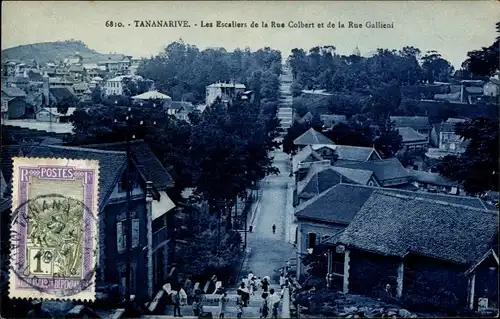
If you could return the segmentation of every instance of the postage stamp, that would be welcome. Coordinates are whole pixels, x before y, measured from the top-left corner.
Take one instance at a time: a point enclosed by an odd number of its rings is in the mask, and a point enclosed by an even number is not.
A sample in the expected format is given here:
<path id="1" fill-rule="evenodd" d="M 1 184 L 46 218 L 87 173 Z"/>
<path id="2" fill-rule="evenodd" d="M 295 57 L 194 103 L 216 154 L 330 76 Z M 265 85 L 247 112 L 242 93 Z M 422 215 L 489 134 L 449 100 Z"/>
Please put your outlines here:
<path id="1" fill-rule="evenodd" d="M 97 256 L 99 161 L 49 158 L 31 158 L 15 157 L 13 161 L 12 217 L 10 239 L 9 298 L 63 299 L 86 300 L 95 300 L 95 271 Z"/>

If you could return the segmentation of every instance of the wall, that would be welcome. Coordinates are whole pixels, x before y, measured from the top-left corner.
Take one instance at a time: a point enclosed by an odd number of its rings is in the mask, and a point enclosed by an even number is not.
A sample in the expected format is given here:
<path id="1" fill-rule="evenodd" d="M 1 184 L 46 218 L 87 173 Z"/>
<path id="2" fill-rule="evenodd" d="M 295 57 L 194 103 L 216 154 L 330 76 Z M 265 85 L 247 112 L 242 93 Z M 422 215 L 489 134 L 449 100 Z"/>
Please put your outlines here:
<path id="1" fill-rule="evenodd" d="M 49 111 L 41 110 L 36 115 L 36 120 L 40 122 L 51 122 L 55 123 L 59 122 L 59 117 L 54 115 L 51 116 Z"/>
<path id="2" fill-rule="evenodd" d="M 381 296 L 379 295 L 384 289 L 386 284 L 390 284 L 392 295 L 396 296 L 397 276 L 397 266 L 398 260 L 396 259 L 357 250 L 351 250 L 350 257 L 349 286 L 349 291 L 355 293 L 371 296 Z"/>
<path id="3" fill-rule="evenodd" d="M 18 119 L 24 116 L 26 112 L 26 107 L 27 105 L 25 101 L 21 99 L 17 98 L 8 103 L 8 118 L 11 119 Z"/>
<path id="4" fill-rule="evenodd" d="M 308 244 L 308 233 L 316 233 L 316 246 L 324 236 L 332 236 L 345 229 L 346 225 L 336 224 L 331 224 L 324 222 L 319 222 L 300 219 L 298 221 L 298 237 L 297 248 L 298 254 L 297 265 L 297 269 L 299 273 L 303 273 L 304 268 L 301 264 L 300 255 L 307 254 Z"/>
<path id="5" fill-rule="evenodd" d="M 406 177 L 402 178 L 398 178 L 394 179 L 386 180 L 381 183 L 384 187 L 389 186 L 405 184 L 409 182 L 409 177 Z"/>
<path id="6" fill-rule="evenodd" d="M 464 274 L 465 268 L 449 263 L 421 256 L 416 256 L 408 255 L 405 259 L 404 264 L 405 266 L 403 288 L 403 299 L 410 300 L 417 300 L 421 305 L 416 304 L 415 307 L 420 308 L 426 308 L 432 312 L 432 307 L 438 307 L 444 309 L 455 309 L 459 306 L 466 306 L 467 296 L 467 279 Z"/>
<path id="7" fill-rule="evenodd" d="M 125 276 L 125 272 L 120 271 L 125 267 L 128 256 L 126 250 L 122 252 L 117 252 L 117 222 L 123 220 L 126 215 L 127 205 L 125 201 L 120 203 L 106 205 L 104 210 L 105 220 L 105 225 L 104 229 L 105 233 L 105 251 L 104 262 L 105 266 L 104 273 L 104 279 L 107 284 L 120 284 L 122 275 Z M 131 291 L 131 293 L 135 293 L 138 297 L 143 296 L 147 296 L 148 291 L 147 286 L 147 265 L 146 252 L 141 249 L 147 245 L 147 234 L 146 203 L 145 198 L 132 201 L 131 210 L 131 218 L 139 218 L 139 243 L 138 247 L 133 249 L 131 253 L 131 261 L 136 265 L 135 280 L 135 285 L 136 291 Z"/>

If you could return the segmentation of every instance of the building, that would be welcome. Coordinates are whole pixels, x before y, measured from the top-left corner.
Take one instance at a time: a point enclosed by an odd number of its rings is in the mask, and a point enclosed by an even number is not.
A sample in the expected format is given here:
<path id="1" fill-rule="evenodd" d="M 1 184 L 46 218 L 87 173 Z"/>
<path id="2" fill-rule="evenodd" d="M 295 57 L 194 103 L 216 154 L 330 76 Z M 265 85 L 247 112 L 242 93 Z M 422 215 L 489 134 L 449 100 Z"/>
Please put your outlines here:
<path id="1" fill-rule="evenodd" d="M 326 148 L 329 148 L 333 150 L 336 156 L 336 160 L 335 160 L 333 165 L 337 165 L 349 163 L 365 162 L 367 161 L 380 160 L 382 159 L 379 153 L 372 147 L 367 147 L 344 145 L 313 145 L 312 148 L 324 156 L 325 156 Z"/>
<path id="2" fill-rule="evenodd" d="M 234 83 L 234 82 L 229 83 L 225 83 L 217 82 L 210 85 L 206 87 L 206 105 L 209 106 L 213 104 L 218 97 L 222 102 L 227 103 L 233 100 L 239 94 L 245 92 L 246 86 L 243 84 Z"/>
<path id="3" fill-rule="evenodd" d="M 383 191 L 375 191 L 369 197 L 344 230 L 325 241 L 329 248 L 328 255 L 330 278 L 341 287 L 344 293 L 352 292 L 367 295 L 383 291 L 387 284 L 391 294 L 399 299 L 406 295 L 421 298 L 431 295 L 436 297 L 441 306 L 456 310 L 462 307 L 477 309 L 479 298 L 486 298 L 491 308 L 498 308 L 498 216 L 498 212 L 462 205 L 444 202 L 439 199 L 397 194 Z M 344 267 L 331 267 L 339 263 Z"/>
<path id="4" fill-rule="evenodd" d="M 395 127 L 409 127 L 417 132 L 426 136 L 430 135 L 431 127 L 427 116 L 391 116 L 389 119 L 395 123 Z"/>
<path id="5" fill-rule="evenodd" d="M 410 182 L 421 190 L 424 190 L 432 192 L 444 193 L 448 194 L 457 195 L 459 194 L 459 182 L 451 180 L 442 176 L 438 173 L 429 172 L 418 170 L 413 170 L 407 169 L 410 176 Z"/>
<path id="6" fill-rule="evenodd" d="M 414 197 L 418 197 L 466 206 L 475 208 L 479 210 L 485 210 L 486 206 L 478 197 L 456 196 L 423 192 L 419 193 L 403 190 L 374 187 L 350 183 L 339 182 L 332 187 L 315 196 L 310 199 L 300 203 L 295 209 L 295 215 L 297 227 L 296 231 L 297 259 L 297 275 L 298 277 L 306 271 L 301 261 L 306 255 L 311 253 L 315 247 L 328 241 L 341 233 L 351 222 L 356 215 L 365 204 L 373 193 L 381 190 L 393 194 Z M 373 227 L 378 227 L 379 223 L 374 220 L 367 223 Z M 404 244 L 405 240 L 402 239 L 399 241 Z"/>
<path id="7" fill-rule="evenodd" d="M 73 84 L 72 89 L 76 96 L 76 97 L 81 98 L 89 88 L 89 84 L 88 84 L 85 82 L 80 82 Z"/>
<path id="8" fill-rule="evenodd" d="M 417 132 L 417 131 L 410 127 L 396 127 L 396 130 L 398 130 L 399 134 L 402 138 L 402 145 L 405 150 L 427 150 L 429 142 L 428 136 Z"/>
<path id="9" fill-rule="evenodd" d="M 132 97 L 132 100 L 136 103 L 144 102 L 149 101 L 153 101 L 151 100 L 157 101 L 160 103 L 165 103 L 172 100 L 171 97 L 158 91 L 154 90 L 152 90 Z"/>
<path id="10" fill-rule="evenodd" d="M 163 286 L 168 274 L 168 252 L 167 213 L 176 206 L 169 197 L 167 192 L 174 184 L 173 180 L 161 163 L 145 142 L 141 140 L 131 142 L 131 152 L 139 172 L 143 177 L 143 179 L 153 181 L 153 199 L 151 208 L 152 216 L 151 233 L 152 231 L 152 279 L 154 291 Z M 86 148 L 99 149 L 111 151 L 126 151 L 126 142 L 119 143 L 99 144 L 82 146 Z"/>
<path id="11" fill-rule="evenodd" d="M 33 116 L 33 110 L 32 106 L 27 103 L 26 99 L 27 95 L 24 91 L 16 87 L 3 87 L 1 93 L 1 120 L 17 119 L 29 117 Z"/>
<path id="12" fill-rule="evenodd" d="M 51 146 L 32 146 L 22 148 L 23 155 L 30 156 L 65 157 L 98 160 L 100 165 L 99 200 L 100 219 L 99 224 L 99 247 L 98 262 L 96 272 L 96 285 L 100 292 L 113 285 L 118 285 L 124 289 L 126 263 L 130 257 L 131 265 L 131 293 L 140 298 L 152 298 L 155 281 L 163 284 L 167 268 L 166 260 L 158 261 L 157 265 L 161 263 L 162 269 L 155 269 L 155 259 L 168 255 L 161 250 L 166 244 L 166 235 L 163 224 L 165 213 L 173 207 L 165 191 L 173 185 L 171 177 L 151 151 L 142 141 L 132 142 L 132 166 L 130 174 L 133 186 L 131 199 L 132 249 L 129 256 L 126 250 L 125 233 L 123 232 L 127 206 L 125 186 L 127 182 L 125 172 L 127 157 L 125 151 L 103 150 L 109 147 L 125 149 L 125 142 L 117 146 L 101 145 L 94 145 L 85 147 Z M 3 167 L 8 166 L 4 156 Z M 103 296 L 98 293 L 98 298 Z"/>
<path id="13" fill-rule="evenodd" d="M 42 108 L 36 112 L 36 113 L 35 117 L 37 121 L 42 122 L 65 123 L 67 123 L 71 121 L 71 117 L 76 109 L 76 107 L 69 107 L 66 113 L 63 113 L 65 114 L 59 112 L 56 107 L 52 107 L 50 108 Z"/>
<path id="14" fill-rule="evenodd" d="M 122 95 L 126 92 L 127 86 L 130 81 L 141 80 L 143 78 L 139 76 L 135 76 L 124 75 L 120 76 L 119 76 L 106 80 L 104 88 L 105 94 L 106 96 L 115 95 Z"/>
<path id="15" fill-rule="evenodd" d="M 71 65 L 68 69 L 69 75 L 71 76 L 78 81 L 84 80 L 83 79 L 85 73 L 85 70 L 83 66 L 82 65 L 74 64 L 75 65 Z"/>
<path id="16" fill-rule="evenodd" d="M 439 125 L 434 125 L 431 133 L 431 137 L 433 144 L 438 146 L 439 150 L 440 151 L 446 154 L 459 154 L 465 152 L 467 142 L 462 139 L 459 135 L 455 133 L 455 128 L 457 123 L 462 123 L 466 121 L 464 119 L 450 118 L 445 122 L 443 122 Z"/>
<path id="17" fill-rule="evenodd" d="M 299 151 L 305 147 L 319 144 L 322 145 L 334 145 L 335 143 L 325 136 L 322 133 L 318 132 L 312 128 L 310 128 L 310 129 L 294 140 L 292 143 L 298 147 Z"/>
<path id="18" fill-rule="evenodd" d="M 492 77 L 483 87 L 483 93 L 485 96 L 498 97 L 500 94 L 500 81 L 498 78 Z"/>
<path id="19" fill-rule="evenodd" d="M 334 164 L 336 166 L 353 169 L 357 169 L 365 171 L 372 171 L 374 175 L 376 182 L 382 187 L 391 187 L 404 185 L 409 183 L 410 177 L 407 170 L 403 166 L 400 161 L 396 158 L 387 158 L 389 159 L 376 160 L 372 160 L 363 162 L 351 163 L 346 163 Z"/>
<path id="20" fill-rule="evenodd" d="M 189 114 L 195 110 L 195 109 L 194 105 L 190 102 L 180 101 L 167 101 L 164 105 L 167 111 L 167 114 L 172 115 L 179 119 L 184 121 L 189 122 Z"/>

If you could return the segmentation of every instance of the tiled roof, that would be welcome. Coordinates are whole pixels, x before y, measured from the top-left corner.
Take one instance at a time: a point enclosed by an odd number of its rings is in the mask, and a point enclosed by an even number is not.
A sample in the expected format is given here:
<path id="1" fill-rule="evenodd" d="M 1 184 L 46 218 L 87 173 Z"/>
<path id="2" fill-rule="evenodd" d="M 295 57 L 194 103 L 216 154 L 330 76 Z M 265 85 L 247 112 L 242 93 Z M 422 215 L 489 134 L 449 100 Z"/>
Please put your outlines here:
<path id="1" fill-rule="evenodd" d="M 22 90 L 17 87 L 5 87 L 3 88 L 2 89 L 2 93 L 8 96 L 9 97 L 26 97 L 26 93 Z"/>
<path id="2" fill-rule="evenodd" d="M 399 133 L 402 137 L 402 142 L 405 143 L 422 141 L 426 141 L 427 137 L 424 135 L 417 132 L 417 131 L 410 127 L 398 127 L 395 129 L 397 129 Z"/>
<path id="3" fill-rule="evenodd" d="M 137 100 L 143 100 L 158 99 L 167 100 L 171 99 L 171 97 L 165 94 L 161 93 L 157 91 L 149 91 L 132 97 L 132 99 Z"/>
<path id="4" fill-rule="evenodd" d="M 373 152 L 374 152 L 378 155 L 375 149 L 372 147 L 351 146 L 345 145 L 335 145 L 335 151 L 338 156 L 338 160 L 357 161 L 362 162 L 367 161 Z"/>
<path id="5" fill-rule="evenodd" d="M 149 180 L 153 182 L 153 186 L 159 191 L 163 191 L 173 186 L 174 182 L 170 175 L 152 151 L 146 142 L 142 140 L 131 141 L 131 151 L 138 170 L 142 174 L 146 181 Z M 126 151 L 126 142 L 117 142 L 119 143 L 96 144 L 80 146 L 86 148 L 116 151 Z"/>
<path id="6" fill-rule="evenodd" d="M 84 71 L 84 67 L 80 65 L 72 65 L 70 66 L 68 71 L 71 72 L 82 72 Z"/>
<path id="7" fill-rule="evenodd" d="M 313 116 L 311 112 L 307 112 L 303 117 L 297 120 L 297 122 L 302 124 L 307 122 L 308 123 L 312 121 L 313 117 Z"/>
<path id="8" fill-rule="evenodd" d="M 424 116 L 392 116 L 391 115 L 390 120 L 395 122 L 395 126 L 398 127 L 410 127 L 417 131 L 420 130 L 425 130 L 429 129 L 430 124 L 429 123 L 428 117 Z"/>
<path id="9" fill-rule="evenodd" d="M 305 193 L 317 195 L 340 183 L 355 183 L 355 182 L 347 178 L 338 172 L 332 167 L 321 170 L 313 168 L 312 166 L 311 170 L 316 171 L 306 184 L 302 189 L 298 189 L 298 194 Z"/>
<path id="10" fill-rule="evenodd" d="M 373 190 L 368 188 L 361 188 L 355 187 L 351 184 L 337 184 L 319 195 L 299 205 L 296 209 L 295 216 L 305 218 L 323 221 L 333 223 L 349 224 L 352 219 L 370 196 Z"/>
<path id="11" fill-rule="evenodd" d="M 333 166 L 332 169 L 346 177 L 346 178 L 351 180 L 356 183 L 363 185 L 366 185 L 372 176 L 373 172 L 369 170 L 356 169 L 352 169 L 343 167 Z"/>
<path id="12" fill-rule="evenodd" d="M 64 87 L 53 87 L 55 88 L 50 88 L 50 94 L 53 99 L 54 97 L 56 103 L 67 99 L 71 99 L 75 97 L 74 95 L 68 88 Z"/>
<path id="13" fill-rule="evenodd" d="M 408 172 L 397 158 L 389 158 L 387 159 L 370 161 L 346 164 L 341 165 L 341 167 L 366 170 L 372 171 L 374 174 L 376 179 L 381 182 L 384 181 L 399 178 L 404 178 L 409 176 Z"/>
<path id="14" fill-rule="evenodd" d="M 120 178 L 126 166 L 126 153 L 124 152 L 89 149 L 77 147 L 57 146 L 34 146 L 27 150 L 24 156 L 39 157 L 72 158 L 73 159 L 84 159 L 99 160 L 99 173 L 100 177 L 99 184 L 99 209 L 102 210 L 106 204 L 114 188 L 120 180 Z"/>
<path id="15" fill-rule="evenodd" d="M 338 243 L 364 250 L 391 256 L 403 257 L 408 253 L 426 256 L 459 264 L 469 265 L 485 254 L 491 247 L 498 234 L 498 212 L 487 211 L 425 199 L 396 195 L 384 192 L 376 191 L 370 197 L 339 238 Z"/>
<path id="16" fill-rule="evenodd" d="M 30 81 L 38 82 L 42 82 L 43 80 L 42 74 L 39 72 L 34 72 L 30 70 L 28 73 L 28 78 L 29 76 Z"/>
<path id="17" fill-rule="evenodd" d="M 422 198 L 431 200 L 435 200 L 478 209 L 486 209 L 485 205 L 479 198 L 473 197 L 449 195 L 396 189 L 367 186 L 356 184 L 341 183 L 336 185 L 317 196 L 303 203 L 297 207 L 295 215 L 298 217 L 319 220 L 334 223 L 344 222 L 348 223 L 350 220 L 364 204 L 373 191 L 382 191 L 405 196 Z"/>
<path id="18" fill-rule="evenodd" d="M 324 144 L 334 144 L 334 142 L 329 139 L 321 133 L 318 132 L 312 128 L 310 128 L 310 129 L 294 140 L 293 143 L 296 145 L 305 145 Z"/>
<path id="19" fill-rule="evenodd" d="M 456 93 L 442 94 L 435 94 L 434 97 L 435 100 L 439 100 L 456 101 L 460 101 L 461 96 L 461 92 L 454 92 Z"/>
<path id="20" fill-rule="evenodd" d="M 78 82 L 74 84 L 73 85 L 73 89 L 76 90 L 80 90 L 84 91 L 88 89 L 88 84 L 84 82 Z"/>
<path id="21" fill-rule="evenodd" d="M 434 173 L 430 172 L 415 170 L 408 169 L 409 175 L 410 173 L 410 178 L 415 181 L 428 184 L 442 186 L 458 186 L 458 182 L 454 181 L 451 180 L 442 176 L 438 173 Z"/>

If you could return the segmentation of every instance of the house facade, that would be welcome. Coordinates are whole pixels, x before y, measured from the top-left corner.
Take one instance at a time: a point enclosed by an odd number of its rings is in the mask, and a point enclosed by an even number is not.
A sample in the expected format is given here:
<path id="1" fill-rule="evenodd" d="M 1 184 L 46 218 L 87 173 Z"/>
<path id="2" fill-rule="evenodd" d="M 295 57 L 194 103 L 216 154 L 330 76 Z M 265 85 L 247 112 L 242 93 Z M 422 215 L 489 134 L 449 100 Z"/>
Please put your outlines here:
<path id="1" fill-rule="evenodd" d="M 342 233 L 328 240 L 325 245 L 328 249 L 328 278 L 331 286 L 335 285 L 334 278 L 339 278 L 344 293 L 357 293 L 376 296 L 382 293 L 399 299 L 406 298 L 415 298 L 426 306 L 425 301 L 431 294 L 439 300 L 439 307 L 453 312 L 460 308 L 477 309 L 479 298 L 487 298 L 493 308 L 498 308 L 498 257 L 495 252 L 498 247 L 498 212 L 449 203 L 434 199 L 392 193 L 384 191 L 374 191 Z M 345 267 L 338 267 L 339 271 L 335 272 L 332 265 L 342 259 Z"/>
<path id="2" fill-rule="evenodd" d="M 402 138 L 402 145 L 405 150 L 420 150 L 424 151 L 428 148 L 429 144 L 429 136 L 420 133 L 416 131 L 410 127 L 396 127 L 396 130 L 398 130 L 399 134 Z"/>
<path id="3" fill-rule="evenodd" d="M 69 107 L 66 113 L 61 113 L 57 110 L 58 109 L 53 107 L 51 108 L 42 108 L 38 111 L 36 113 L 35 117 L 37 121 L 42 122 L 62 123 L 66 123 L 70 122 L 71 117 L 74 112 L 77 109 L 74 107 Z"/>
<path id="4" fill-rule="evenodd" d="M 456 124 L 465 122 L 465 120 L 461 119 L 450 118 L 445 122 L 442 123 L 440 127 L 439 138 L 438 143 L 440 151 L 447 152 L 454 154 L 459 154 L 465 152 L 466 146 L 467 144 L 455 131 Z"/>
<path id="5" fill-rule="evenodd" d="M 483 87 L 483 94 L 486 96 L 496 97 L 500 95 L 500 80 L 497 78 L 492 77 Z"/>
<path id="6" fill-rule="evenodd" d="M 3 120 L 16 119 L 30 117 L 34 114 L 31 106 L 26 102 L 26 93 L 22 90 L 16 87 L 6 87 L 2 88 L 1 97 L 1 119 Z"/>
<path id="7" fill-rule="evenodd" d="M 159 263 L 158 256 L 167 256 L 164 250 L 166 245 L 166 235 L 155 221 L 160 220 L 173 205 L 164 191 L 173 185 L 169 175 L 150 151 L 143 143 L 134 144 L 130 171 L 128 176 L 132 186 L 130 210 L 131 214 L 130 226 L 132 227 L 131 238 L 131 251 L 127 252 L 127 239 L 125 235 L 127 204 L 126 188 L 127 182 L 126 168 L 127 160 L 126 152 L 98 149 L 93 147 L 106 148 L 97 146 L 85 147 L 52 146 L 34 146 L 24 149 L 24 155 L 35 156 L 66 157 L 92 159 L 98 160 L 100 164 L 99 203 L 100 218 L 99 223 L 99 246 L 98 263 L 96 271 L 96 284 L 98 291 L 98 298 L 105 298 L 111 286 L 116 285 L 124 292 L 126 262 L 131 259 L 131 280 L 130 291 L 138 298 L 147 299 L 152 297 L 155 284 L 163 283 L 165 276 L 158 277 L 158 274 L 166 273 L 168 263 L 167 259 L 161 260 L 163 270 L 155 269 L 157 273 L 155 279 L 154 270 L 155 260 Z"/>
<path id="8" fill-rule="evenodd" d="M 209 106 L 213 104 L 218 97 L 224 102 L 230 102 L 235 98 L 237 94 L 245 92 L 246 86 L 243 84 L 233 83 L 235 82 L 225 83 L 217 82 L 210 85 L 206 87 L 206 105 Z"/>

